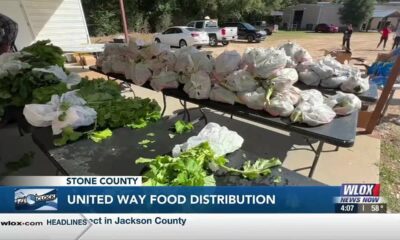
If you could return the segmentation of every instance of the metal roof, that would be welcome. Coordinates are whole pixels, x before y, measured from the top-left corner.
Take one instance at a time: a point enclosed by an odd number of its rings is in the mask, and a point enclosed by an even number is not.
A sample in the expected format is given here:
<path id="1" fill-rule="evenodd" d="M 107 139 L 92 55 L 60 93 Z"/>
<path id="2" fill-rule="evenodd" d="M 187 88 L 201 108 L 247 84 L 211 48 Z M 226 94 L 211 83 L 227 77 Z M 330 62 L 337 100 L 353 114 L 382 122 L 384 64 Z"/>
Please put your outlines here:
<path id="1" fill-rule="evenodd" d="M 373 16 L 373 18 L 377 18 L 394 17 L 400 17 L 400 11 L 396 10 L 376 10 L 378 9 L 374 10 L 372 18 Z"/>

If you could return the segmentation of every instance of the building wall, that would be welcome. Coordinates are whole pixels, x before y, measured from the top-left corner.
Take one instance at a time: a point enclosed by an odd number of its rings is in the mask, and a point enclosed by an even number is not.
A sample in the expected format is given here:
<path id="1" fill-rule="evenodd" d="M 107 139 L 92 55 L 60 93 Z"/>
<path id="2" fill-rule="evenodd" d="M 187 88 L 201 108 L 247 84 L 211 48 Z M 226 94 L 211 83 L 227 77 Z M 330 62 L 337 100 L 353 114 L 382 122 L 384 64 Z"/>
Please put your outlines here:
<path id="1" fill-rule="evenodd" d="M 318 18 L 319 8 L 320 7 L 316 4 L 301 4 L 291 7 L 288 8 L 283 11 L 282 24 L 289 26 L 293 25 L 293 16 L 295 11 L 304 11 L 303 16 L 302 22 L 300 27 L 301 29 L 305 29 L 308 23 L 309 24 L 315 24 Z"/>
<path id="2" fill-rule="evenodd" d="M 80 0 L 0 0 L 0 11 L 5 11 L 5 15 L 7 15 L 14 19 L 19 25 L 19 32 L 16 44 L 18 49 L 25 47 L 35 41 L 49 39 L 56 45 L 61 47 L 70 46 L 77 46 L 90 43 L 90 40 Z"/>

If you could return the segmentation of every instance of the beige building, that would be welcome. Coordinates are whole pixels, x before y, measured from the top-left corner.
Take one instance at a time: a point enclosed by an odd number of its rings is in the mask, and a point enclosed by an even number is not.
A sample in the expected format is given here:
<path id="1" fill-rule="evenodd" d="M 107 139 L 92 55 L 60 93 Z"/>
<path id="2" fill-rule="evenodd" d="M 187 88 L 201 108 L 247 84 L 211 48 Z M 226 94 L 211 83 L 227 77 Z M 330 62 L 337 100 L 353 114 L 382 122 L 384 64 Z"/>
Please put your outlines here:
<path id="1" fill-rule="evenodd" d="M 283 29 L 296 30 L 313 30 L 317 24 L 323 23 L 336 25 L 337 26 L 343 26 L 340 20 L 339 10 L 343 5 L 326 2 L 321 2 L 316 4 L 301 4 L 287 8 L 283 11 L 282 24 Z M 376 30 L 381 27 L 383 22 L 390 21 L 393 26 L 397 26 L 400 15 L 400 2 L 389 2 L 384 4 L 376 5 L 372 18 L 360 27 L 363 30 Z"/>

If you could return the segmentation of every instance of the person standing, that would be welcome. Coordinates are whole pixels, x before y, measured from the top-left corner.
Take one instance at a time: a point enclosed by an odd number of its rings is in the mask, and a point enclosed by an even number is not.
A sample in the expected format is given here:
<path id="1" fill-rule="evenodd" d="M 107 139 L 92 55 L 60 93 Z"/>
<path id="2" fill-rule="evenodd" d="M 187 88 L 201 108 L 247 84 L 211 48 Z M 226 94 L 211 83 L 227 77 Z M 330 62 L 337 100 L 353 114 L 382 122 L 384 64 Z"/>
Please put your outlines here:
<path id="1" fill-rule="evenodd" d="M 343 40 L 342 44 L 343 48 L 345 48 L 347 52 L 350 52 L 351 51 L 350 44 L 350 40 L 353 32 L 352 25 L 353 24 L 348 24 L 345 30 L 344 31 Z"/>
<path id="2" fill-rule="evenodd" d="M 399 26 L 396 31 L 395 33 L 394 40 L 392 48 L 392 50 L 399 47 L 400 41 L 400 26 Z"/>
<path id="3" fill-rule="evenodd" d="M 385 50 L 386 44 L 389 37 L 389 35 L 391 32 L 390 27 L 389 29 L 390 23 L 391 22 L 387 22 L 384 27 L 380 33 L 381 33 L 381 37 L 379 42 L 377 46 L 378 49 L 381 44 L 383 41 L 383 50 Z"/>
<path id="4" fill-rule="evenodd" d="M 18 24 L 10 18 L 0 13 L 0 54 L 7 52 L 9 52 L 14 45 L 18 32 Z"/>

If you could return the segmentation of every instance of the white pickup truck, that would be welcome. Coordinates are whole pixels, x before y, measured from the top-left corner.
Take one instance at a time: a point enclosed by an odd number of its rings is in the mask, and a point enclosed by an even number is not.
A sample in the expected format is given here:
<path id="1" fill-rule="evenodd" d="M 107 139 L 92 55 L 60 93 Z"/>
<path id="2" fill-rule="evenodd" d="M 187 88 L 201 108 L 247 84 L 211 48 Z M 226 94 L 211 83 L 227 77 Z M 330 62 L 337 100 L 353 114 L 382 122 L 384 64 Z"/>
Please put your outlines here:
<path id="1" fill-rule="evenodd" d="M 228 45 L 230 40 L 236 40 L 237 38 L 237 27 L 227 27 L 219 28 L 218 26 L 218 22 L 219 21 L 210 19 L 211 20 L 199 20 L 193 21 L 186 25 L 189 27 L 192 27 L 208 33 L 209 39 L 209 45 L 212 46 L 217 46 L 219 41 L 220 42 L 224 45 Z"/>

